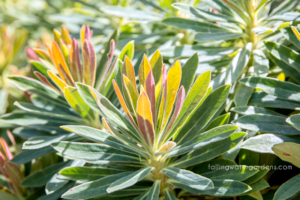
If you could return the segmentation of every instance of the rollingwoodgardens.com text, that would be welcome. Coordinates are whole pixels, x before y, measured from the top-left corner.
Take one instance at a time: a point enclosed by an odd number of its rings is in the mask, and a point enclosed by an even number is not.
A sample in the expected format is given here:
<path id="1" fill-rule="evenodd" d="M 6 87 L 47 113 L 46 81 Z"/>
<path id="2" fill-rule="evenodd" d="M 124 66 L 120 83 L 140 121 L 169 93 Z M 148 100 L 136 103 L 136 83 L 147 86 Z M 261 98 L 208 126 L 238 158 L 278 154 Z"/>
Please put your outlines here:
<path id="1" fill-rule="evenodd" d="M 248 166 L 246 167 L 250 170 L 261 170 L 265 169 L 274 170 L 292 170 L 293 166 L 291 165 L 277 165 L 279 166 L 273 165 L 261 165 L 259 166 Z M 242 165 L 222 165 L 216 164 L 214 165 L 208 164 L 208 169 L 213 171 L 216 170 L 227 170 L 225 171 L 232 170 L 240 170 L 246 166 Z"/>

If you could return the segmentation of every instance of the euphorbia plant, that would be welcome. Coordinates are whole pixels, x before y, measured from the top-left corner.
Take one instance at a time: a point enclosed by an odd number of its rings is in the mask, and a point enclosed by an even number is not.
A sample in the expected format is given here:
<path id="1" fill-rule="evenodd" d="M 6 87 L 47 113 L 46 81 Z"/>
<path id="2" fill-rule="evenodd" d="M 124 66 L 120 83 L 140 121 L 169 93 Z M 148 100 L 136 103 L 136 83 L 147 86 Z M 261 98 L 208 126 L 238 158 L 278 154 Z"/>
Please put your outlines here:
<path id="1" fill-rule="evenodd" d="M 101 94 L 114 101 L 113 87 L 111 81 L 115 76 L 119 76 L 122 62 L 117 59 L 128 55 L 131 59 L 133 55 L 133 43 L 131 42 L 122 50 L 120 56 L 114 57 L 113 53 L 118 35 L 117 31 L 112 34 L 111 38 L 103 52 L 103 55 L 97 65 L 96 53 L 90 40 L 92 35 L 90 30 L 87 26 L 83 26 L 81 33 L 81 45 L 78 45 L 76 40 L 71 38 L 67 30 L 63 26 L 61 34 L 54 29 L 54 41 L 50 44 L 46 45 L 48 52 L 41 49 L 27 49 L 27 54 L 34 70 L 34 73 L 39 80 L 23 76 L 10 76 L 9 80 L 17 86 L 20 90 L 30 93 L 30 103 L 16 102 L 15 104 L 19 109 L 14 112 L 1 116 L 0 123 L 7 124 L 12 128 L 14 128 L 13 133 L 27 140 L 23 145 L 23 151 L 11 160 L 16 164 L 24 164 L 54 151 L 49 144 L 60 141 L 84 141 L 85 139 L 58 128 L 62 125 L 69 124 L 78 124 L 91 126 L 100 129 L 104 128 L 98 112 L 93 111 L 87 103 L 90 99 L 81 98 L 76 87 L 76 82 L 83 83 L 96 88 Z M 55 172 L 63 166 L 67 165 L 67 162 L 59 162 L 58 164 L 48 167 L 43 171 L 38 172 L 45 174 L 45 179 L 39 182 L 35 181 L 39 174 L 32 174 L 25 179 L 24 187 L 42 186 L 46 185 L 46 194 L 56 195 L 64 192 L 73 183 L 68 181 L 60 181 L 57 183 Z M 70 163 L 71 166 L 79 166 L 83 164 L 79 162 Z M 80 46 L 82 46 L 82 62 L 80 58 Z"/>
<path id="2" fill-rule="evenodd" d="M 95 99 L 87 103 L 97 111 L 103 113 L 103 119 L 107 132 L 90 127 L 77 125 L 66 125 L 61 128 L 85 137 L 97 143 L 67 142 L 59 142 L 51 145 L 65 158 L 84 161 L 90 164 L 83 167 L 72 167 L 61 169 L 59 178 L 84 182 L 66 192 L 62 197 L 68 199 L 90 199 L 95 197 L 106 199 L 117 197 L 124 199 L 166 199 L 187 198 L 195 196 L 216 196 L 220 197 L 245 195 L 267 187 L 267 183 L 260 179 L 261 175 L 254 177 L 259 171 L 245 166 L 238 166 L 241 170 L 229 170 L 221 169 L 214 171 L 207 169 L 207 164 L 218 163 L 237 165 L 232 161 L 226 160 L 221 158 L 213 160 L 233 148 L 242 141 L 246 133 L 238 132 L 238 127 L 233 125 L 226 125 L 229 115 L 214 116 L 229 94 L 230 85 L 223 86 L 212 92 L 209 86 L 210 80 L 210 72 L 205 72 L 194 80 L 195 74 L 190 69 L 195 67 L 197 55 L 195 55 L 181 68 L 179 60 L 167 71 L 160 54 L 157 50 L 149 62 L 145 55 L 139 69 L 139 84 L 136 84 L 134 71 L 130 60 L 126 56 L 123 63 L 121 79 L 113 80 L 114 89 L 125 115 L 119 110 L 105 97 L 88 85 L 78 83 L 77 87 L 80 94 L 84 95 L 86 99 Z M 258 182 L 259 186 L 254 189 L 250 186 Z M 204 165 L 199 168 L 194 166 L 200 163 Z M 249 181 L 249 176 L 254 178 Z"/>

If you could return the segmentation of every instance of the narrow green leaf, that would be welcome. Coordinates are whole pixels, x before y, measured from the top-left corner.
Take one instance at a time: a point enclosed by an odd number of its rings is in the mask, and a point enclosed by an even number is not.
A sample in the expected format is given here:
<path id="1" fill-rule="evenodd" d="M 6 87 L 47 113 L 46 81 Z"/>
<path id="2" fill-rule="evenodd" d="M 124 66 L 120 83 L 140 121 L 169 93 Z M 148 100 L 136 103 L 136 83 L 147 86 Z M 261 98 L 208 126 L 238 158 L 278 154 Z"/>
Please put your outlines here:
<path id="1" fill-rule="evenodd" d="M 51 88 L 45 85 L 34 79 L 23 76 L 9 76 L 8 79 L 21 90 L 23 91 L 27 91 L 27 92 L 36 94 L 44 98 L 49 98 L 53 100 L 53 101 L 57 101 L 64 105 L 66 105 L 66 103 L 65 101 L 58 92 Z"/>
<path id="2" fill-rule="evenodd" d="M 295 176 L 286 182 L 282 184 L 276 192 L 273 200 L 279 200 L 288 199 L 300 191 L 300 174 Z"/>
<path id="3" fill-rule="evenodd" d="M 60 127 L 62 128 L 69 131 L 97 142 L 100 142 L 119 149 L 140 155 L 144 156 L 142 157 L 147 157 L 144 152 L 144 150 L 133 143 L 130 143 L 130 145 L 125 144 L 121 142 L 110 134 L 101 130 L 85 126 L 71 125 L 66 125 L 68 126 L 64 126 Z"/>
<path id="4" fill-rule="evenodd" d="M 298 130 L 300 130 L 300 114 L 296 114 L 294 115 L 293 115 L 288 118 L 287 118 L 286 122 L 287 120 L 287 124 L 288 123 Z"/>
<path id="5" fill-rule="evenodd" d="M 189 58 L 182 68 L 182 77 L 180 85 L 183 85 L 186 91 L 188 92 L 193 82 L 195 77 L 195 73 L 198 67 L 199 61 L 198 55 L 196 52 L 194 55 Z"/>
<path id="6" fill-rule="evenodd" d="M 24 187 L 39 187 L 43 186 L 50 180 L 52 176 L 65 166 L 68 163 L 64 162 L 63 162 L 56 164 L 45 168 L 45 169 L 38 171 L 28 176 L 23 180 L 22 185 Z"/>
<path id="7" fill-rule="evenodd" d="M 164 193 L 165 197 L 166 200 L 177 200 L 177 199 L 173 193 L 169 188 L 165 188 L 167 189 L 164 189 Z"/>
<path id="8" fill-rule="evenodd" d="M 153 169 L 153 167 L 146 167 L 137 171 L 117 180 L 110 185 L 106 190 L 109 194 L 110 193 L 126 188 L 131 186 L 138 182 L 147 176 Z"/>
<path id="9" fill-rule="evenodd" d="M 223 126 L 217 127 L 206 132 L 200 134 L 196 136 L 191 140 L 180 145 L 173 149 L 168 155 L 170 157 L 177 156 L 197 149 L 201 147 L 224 139 L 228 137 L 234 132 L 238 129 L 238 127 L 233 125 L 225 125 Z"/>
<path id="10" fill-rule="evenodd" d="M 134 41 L 129 42 L 126 46 L 125 45 L 121 52 L 119 56 L 119 59 L 122 61 L 124 61 L 125 55 L 131 60 L 132 60 L 134 53 Z"/>
<path id="11" fill-rule="evenodd" d="M 68 183 L 56 191 L 48 195 L 43 196 L 37 199 L 38 200 L 55 200 L 59 199 L 62 195 L 64 193 L 74 186 L 75 182 L 70 182 Z"/>
<path id="12" fill-rule="evenodd" d="M 299 101 L 300 97 L 299 93 L 300 91 L 300 86 L 297 85 L 293 83 L 287 82 L 283 82 L 273 78 L 255 77 L 248 77 L 250 78 L 245 78 L 240 80 L 240 82 L 250 87 L 262 89 L 263 90 L 267 93 L 271 95 L 277 96 L 280 98 L 288 99 L 290 100 Z"/>
<path id="13" fill-rule="evenodd" d="M 148 194 L 146 200 L 158 200 L 160 193 L 160 186 L 161 180 L 156 180 L 158 181 L 155 181 Z"/>
<path id="14" fill-rule="evenodd" d="M 231 115 L 230 111 L 229 113 L 227 113 L 216 118 L 209 123 L 205 129 L 206 130 L 210 130 L 217 127 L 222 126 L 229 123 L 230 113 Z"/>
<path id="15" fill-rule="evenodd" d="M 35 150 L 27 150 L 20 153 L 11 160 L 11 162 L 12 162 L 19 165 L 19 164 L 23 164 L 28 162 L 32 160 L 33 159 L 35 159 L 52 152 L 54 152 L 54 149 L 52 147 L 48 146 L 43 148 Z"/>
<path id="16" fill-rule="evenodd" d="M 62 198 L 69 199 L 87 199 L 99 196 L 107 195 L 106 189 L 110 186 L 109 185 L 117 180 L 126 176 L 130 173 L 128 172 L 123 172 L 125 173 L 121 173 L 114 175 L 107 176 L 98 180 L 85 183 L 72 188 L 62 195 Z"/>
<path id="17" fill-rule="evenodd" d="M 66 142 L 58 142 L 60 143 L 55 143 L 51 145 L 55 150 L 61 153 L 64 155 L 83 160 L 89 161 L 93 161 L 104 160 L 116 162 L 139 162 L 141 161 L 139 157 L 134 154 L 130 154 L 130 153 L 101 144 L 91 143 Z"/>
<path id="18" fill-rule="evenodd" d="M 249 106 L 243 106 L 241 107 L 235 107 L 230 110 L 232 111 L 242 115 L 246 115 L 261 114 L 271 115 L 280 116 L 284 116 L 274 111 L 267 109 L 259 107 Z"/>
<path id="19" fill-rule="evenodd" d="M 233 123 L 241 128 L 258 132 L 263 132 L 287 135 L 299 135 L 300 131 L 299 131 L 290 125 L 286 122 L 286 118 L 281 116 L 267 115 L 259 114 L 255 114 L 253 115 L 249 115 L 243 116 L 237 119 L 232 122 Z"/>
<path id="20" fill-rule="evenodd" d="M 192 188 L 194 188 L 200 190 L 208 190 L 214 188 L 213 182 L 209 179 L 200 175 L 194 173 L 190 171 L 176 168 L 171 167 L 167 167 L 162 170 L 163 173 L 169 177 L 182 183 L 187 185 Z"/>
<path id="21" fill-rule="evenodd" d="M 59 142 L 60 141 L 64 139 L 69 139 L 75 136 L 73 135 L 75 134 L 66 134 L 62 135 L 46 136 L 42 136 L 32 137 L 25 142 L 24 141 L 23 146 L 22 148 L 27 150 L 32 149 L 39 149 L 50 145 L 53 143 Z"/>
<path id="22" fill-rule="evenodd" d="M 112 168 L 96 167 L 83 167 L 78 166 L 74 167 L 68 167 L 63 169 L 58 173 L 61 175 L 71 180 L 77 181 L 79 180 L 83 182 L 92 181 L 108 176 L 123 172 L 122 170 Z"/>
<path id="23" fill-rule="evenodd" d="M 191 166 L 208 160 L 216 157 L 235 147 L 240 141 L 244 139 L 246 133 L 241 132 L 239 133 L 234 133 L 229 137 L 224 139 L 201 147 L 196 150 L 192 151 L 178 160 L 171 164 L 170 166 L 175 167 L 181 168 Z"/>
<path id="24" fill-rule="evenodd" d="M 202 174 L 203 176 L 211 179 L 216 180 L 221 179 L 219 180 L 229 179 L 239 181 L 243 181 L 252 176 L 256 174 L 260 170 L 257 170 L 251 167 L 243 165 L 234 165 L 230 166 L 230 165 L 224 168 L 215 170 L 213 171 Z"/>
<path id="25" fill-rule="evenodd" d="M 230 85 L 226 85 L 226 86 L 221 87 L 212 92 L 204 101 L 201 105 L 189 119 L 190 120 L 186 122 L 183 127 L 178 133 L 175 139 L 176 144 L 181 144 L 185 142 L 190 140 L 202 130 L 211 119 L 226 99 L 229 93 L 230 89 Z"/>
<path id="26" fill-rule="evenodd" d="M 230 40 L 239 38 L 243 36 L 243 33 L 227 32 L 228 31 L 220 32 L 216 32 L 212 31 L 210 32 L 200 32 L 196 33 L 195 38 L 196 41 L 211 41 L 226 40 Z"/>
<path id="27" fill-rule="evenodd" d="M 252 43 L 248 43 L 233 59 L 229 65 L 226 71 L 226 75 L 225 84 L 231 84 L 238 80 L 241 76 L 244 69 L 247 65 L 249 61 L 251 53 L 252 47 L 253 46 Z"/>
<path id="28" fill-rule="evenodd" d="M 261 91 L 262 92 L 254 92 L 249 102 L 249 105 L 253 105 L 257 106 L 273 108 L 282 108 L 295 110 L 299 110 L 300 108 L 300 102 L 281 98 L 271 95 Z"/>
<path id="29" fill-rule="evenodd" d="M 183 184 L 174 180 L 170 179 L 167 181 L 172 185 L 173 185 L 191 193 L 201 195 L 207 195 L 221 197 L 226 197 L 237 196 L 247 192 L 251 190 L 251 187 L 244 183 L 238 181 L 230 180 L 215 180 L 213 181 L 214 185 L 214 189 L 208 190 L 199 190 L 192 188 L 185 184 Z"/>
<path id="30" fill-rule="evenodd" d="M 254 137 L 252 137 L 243 142 L 241 148 L 246 149 L 257 152 L 262 153 L 269 153 L 274 154 L 272 147 L 277 144 L 279 144 L 285 142 L 292 142 L 299 143 L 300 145 L 300 139 L 296 137 L 287 136 L 283 135 L 266 134 L 262 134 Z"/>

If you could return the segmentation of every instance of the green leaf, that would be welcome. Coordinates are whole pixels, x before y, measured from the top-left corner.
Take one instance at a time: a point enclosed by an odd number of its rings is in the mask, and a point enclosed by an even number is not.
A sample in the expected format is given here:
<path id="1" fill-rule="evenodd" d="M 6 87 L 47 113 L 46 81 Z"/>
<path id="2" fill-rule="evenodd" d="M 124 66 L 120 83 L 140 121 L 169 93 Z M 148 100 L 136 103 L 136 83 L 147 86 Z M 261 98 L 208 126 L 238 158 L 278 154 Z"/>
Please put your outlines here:
<path id="1" fill-rule="evenodd" d="M 83 167 L 77 166 L 75 167 L 68 167 L 63 169 L 58 173 L 61 175 L 67 178 L 68 179 L 76 181 L 79 180 L 83 182 L 92 181 L 108 176 L 123 172 L 122 170 L 112 168 L 96 167 Z"/>
<path id="2" fill-rule="evenodd" d="M 55 200 L 59 199 L 62 195 L 64 193 L 74 186 L 75 182 L 70 182 L 68 183 L 56 191 L 48 195 L 43 196 L 37 199 L 38 200 Z"/>
<path id="3" fill-rule="evenodd" d="M 300 108 L 300 102 L 298 101 L 294 101 L 277 97 L 272 95 L 268 95 L 267 93 L 263 92 L 254 92 L 249 102 L 249 105 L 253 105 L 265 107 L 276 108 L 284 108 L 288 109 L 299 110 Z"/>
<path id="4" fill-rule="evenodd" d="M 121 52 L 119 56 L 119 59 L 122 61 L 124 61 L 125 55 L 131 60 L 133 59 L 134 53 L 134 41 L 129 42 L 126 46 L 125 45 Z"/>
<path id="5" fill-rule="evenodd" d="M 39 187 L 43 186 L 50 180 L 52 176 L 65 166 L 67 164 L 66 162 L 63 162 L 47 167 L 44 169 L 40 171 L 37 171 L 32 174 L 28 176 L 23 180 L 22 185 L 24 187 Z"/>
<path id="6" fill-rule="evenodd" d="M 41 136 L 51 136 L 51 134 L 44 131 L 32 128 L 20 127 L 13 129 L 12 133 L 15 135 L 16 135 L 26 140 L 30 139 L 29 138 Z"/>
<path id="7" fill-rule="evenodd" d="M 210 32 L 199 32 L 196 34 L 194 39 L 197 41 L 210 41 L 227 40 L 236 39 L 242 37 L 243 35 L 243 33 L 228 32 L 229 31 L 220 32 L 216 32 L 212 31 Z"/>
<path id="8" fill-rule="evenodd" d="M 286 182 L 282 184 L 276 192 L 273 200 L 279 200 L 288 199 L 292 197 L 294 195 L 300 191 L 300 174 L 298 174 Z"/>
<path id="9" fill-rule="evenodd" d="M 57 143 L 54 143 L 51 145 L 55 150 L 59 152 L 63 155 L 70 156 L 77 159 L 89 161 L 99 161 L 101 160 L 109 162 L 137 162 L 139 163 L 141 161 L 139 157 L 134 154 L 131 154 L 127 152 L 117 149 L 108 146 L 103 144 L 90 143 L 68 142 L 61 142 Z"/>
<path id="10" fill-rule="evenodd" d="M 222 167 L 224 168 L 229 165 L 233 165 L 231 166 L 238 165 L 233 161 L 228 159 L 218 158 L 219 159 L 215 159 L 204 162 L 197 165 L 193 168 L 193 171 L 198 174 L 202 174 L 204 173 L 213 171 Z"/>
<path id="11" fill-rule="evenodd" d="M 4 200 L 19 200 L 19 198 L 11 194 L 1 190 L 0 191 L 1 200 L 3 199 Z"/>
<path id="12" fill-rule="evenodd" d="M 298 48 L 300 49 L 300 42 L 292 30 L 291 27 L 289 27 L 279 30 L 283 33 L 284 37 Z"/>
<path id="13" fill-rule="evenodd" d="M 209 160 L 218 156 L 235 147 L 240 141 L 244 139 L 246 133 L 241 132 L 239 133 L 233 133 L 231 136 L 219 141 L 203 146 L 202 147 L 192 151 L 178 160 L 172 163 L 170 166 L 175 167 L 181 168 L 191 166 Z"/>
<path id="14" fill-rule="evenodd" d="M 229 179 L 239 181 L 243 181 L 252 176 L 256 174 L 260 170 L 257 170 L 251 167 L 243 165 L 228 165 L 223 168 L 219 169 L 209 172 L 203 173 L 202 175 L 208 178 L 215 180 L 215 179 L 220 180 Z"/>
<path id="15" fill-rule="evenodd" d="M 229 123 L 230 114 L 232 113 L 226 113 L 226 114 L 219 116 L 209 123 L 205 129 L 206 130 L 210 130 L 217 127 L 222 126 Z"/>
<path id="16" fill-rule="evenodd" d="M 63 134 L 65 135 L 47 136 L 42 136 L 32 137 L 25 142 L 24 141 L 23 146 L 22 148 L 26 150 L 33 149 L 39 149 L 50 145 L 53 143 L 59 142 L 60 141 L 64 139 L 69 139 L 75 136 L 73 135 L 75 134 Z"/>
<path id="17" fill-rule="evenodd" d="M 34 113 L 41 115 L 51 116 L 52 117 L 57 118 L 61 118 L 65 119 L 66 118 L 71 120 L 75 120 L 79 121 L 82 120 L 82 119 L 76 116 L 68 114 L 69 113 L 58 113 L 54 111 L 49 111 L 45 109 L 41 108 L 38 107 L 29 103 L 21 103 L 16 101 L 14 104 L 14 105 L 23 110 L 27 112 Z"/>
<path id="18" fill-rule="evenodd" d="M 3 89 L 0 89 L 0 102 L 2 102 L 0 106 L 0 115 L 4 114 L 6 111 L 8 104 L 9 106 L 8 99 L 8 94 L 7 90 Z"/>
<path id="19" fill-rule="evenodd" d="M 98 180 L 85 183 L 82 184 L 75 187 L 74 187 L 62 195 L 62 198 L 69 199 L 88 199 L 94 197 L 107 195 L 106 189 L 110 186 L 109 185 L 117 180 L 126 176 L 130 173 L 128 172 L 123 172 L 125 173 L 121 173 L 114 175 L 107 176 Z"/>
<path id="20" fill-rule="evenodd" d="M 154 12 L 147 10 L 138 10 L 130 7 L 112 6 L 102 6 L 101 9 L 104 13 L 120 17 L 131 18 L 139 20 L 143 19 L 144 20 L 160 20 L 162 16 L 155 12 Z"/>
<path id="21" fill-rule="evenodd" d="M 78 92 L 80 96 L 88 106 L 90 106 L 93 110 L 97 112 L 98 114 L 103 115 L 103 114 L 99 108 L 97 104 L 97 99 L 95 99 L 94 95 L 98 96 L 98 92 L 92 87 L 84 84 L 82 83 L 76 83 L 76 87 Z"/>
<path id="22" fill-rule="evenodd" d="M 147 196 L 146 200 L 158 200 L 160 193 L 160 186 L 161 180 L 156 180 L 150 190 Z"/>
<path id="23" fill-rule="evenodd" d="M 196 136 L 191 140 L 180 145 L 173 149 L 168 155 L 168 157 L 171 157 L 180 155 L 197 149 L 201 147 L 218 141 L 223 140 L 228 137 L 239 128 L 237 126 L 229 125 L 225 125 L 223 126 L 217 127 L 206 132 L 200 134 Z"/>
<path id="24" fill-rule="evenodd" d="M 182 68 L 182 77 L 180 85 L 184 86 L 185 90 L 185 91 L 189 91 L 190 88 L 193 82 L 195 77 L 195 73 L 198 67 L 199 62 L 198 55 L 196 52 L 194 55 L 189 58 Z"/>
<path id="25" fill-rule="evenodd" d="M 208 96 L 201 105 L 194 113 L 184 125 L 183 127 L 178 133 L 174 141 L 178 144 L 181 144 L 185 142 L 190 140 L 202 130 L 207 124 L 225 101 L 229 93 L 230 89 L 230 85 L 226 85 L 217 89 Z"/>
<path id="26" fill-rule="evenodd" d="M 230 110 L 232 111 L 242 115 L 246 115 L 261 114 L 271 115 L 280 116 L 284 116 L 274 111 L 267 109 L 259 107 L 249 106 L 243 106 L 241 107 L 235 107 Z"/>
<path id="27" fill-rule="evenodd" d="M 248 195 L 254 192 L 259 191 L 265 189 L 269 187 L 269 185 L 264 179 L 260 179 L 260 180 L 250 185 L 250 187 L 253 189 L 245 193 L 245 195 Z"/>
<path id="28" fill-rule="evenodd" d="M 174 133 L 176 138 L 176 132 L 180 131 L 180 130 L 186 122 L 190 119 L 193 114 L 202 103 L 206 96 L 208 92 L 208 90 L 210 79 L 210 73 L 209 71 L 200 75 L 197 79 L 192 87 L 189 91 L 185 99 L 179 114 L 176 120 L 171 128 L 165 137 L 165 141 L 169 140 L 170 136 L 171 138 Z"/>
<path id="29" fill-rule="evenodd" d="M 164 189 L 164 193 L 165 197 L 166 200 L 178 200 L 173 193 L 169 188 L 165 188 L 167 189 Z"/>
<path id="30" fill-rule="evenodd" d="M 273 78 L 253 77 L 249 77 L 251 78 L 245 78 L 239 81 L 242 83 L 250 87 L 257 88 L 264 90 L 268 94 L 277 96 L 281 98 L 297 101 L 299 101 L 300 95 L 298 94 L 300 91 L 300 86 L 296 85 L 296 84 L 288 82 L 283 82 Z"/>
<path id="31" fill-rule="evenodd" d="M 144 156 L 142 157 L 147 157 L 147 155 L 145 155 L 144 150 L 139 147 L 133 143 L 130 143 L 130 145 L 125 144 L 121 142 L 117 139 L 108 133 L 101 130 L 85 126 L 80 126 L 76 125 L 72 126 L 73 125 L 66 125 L 68 126 L 64 126 L 60 127 L 62 128 L 69 131 L 97 142 L 100 142 L 119 149 L 140 155 Z"/>
<path id="32" fill-rule="evenodd" d="M 256 169 L 260 170 L 254 175 L 243 181 L 245 183 L 251 185 L 249 184 L 253 184 L 258 181 L 265 176 L 266 173 L 270 171 L 269 170 L 267 167 L 260 166 L 256 166 Z"/>
<path id="33" fill-rule="evenodd" d="M 108 60 L 107 54 L 109 53 L 110 49 L 111 40 L 114 40 L 115 42 L 115 44 L 117 44 L 119 36 L 119 31 L 116 29 L 112 34 L 109 39 L 105 47 L 104 53 L 103 53 L 98 65 L 96 72 L 96 75 L 95 88 L 98 88 L 102 77 L 105 70 L 105 67 Z"/>
<path id="34" fill-rule="evenodd" d="M 235 56 L 229 65 L 226 71 L 225 85 L 226 84 L 231 84 L 238 80 L 241 76 L 244 69 L 247 65 L 249 61 L 251 53 L 252 47 L 253 46 L 252 43 L 248 43 L 239 53 L 235 55 Z"/>
<path id="35" fill-rule="evenodd" d="M 247 191 L 251 190 L 251 187 L 244 183 L 238 181 L 230 180 L 213 180 L 214 185 L 214 189 L 208 190 L 199 190 L 192 188 L 187 185 L 181 183 L 171 179 L 170 178 L 167 182 L 174 186 L 182 189 L 188 192 L 199 195 L 207 195 L 211 196 L 224 197 L 237 196 L 247 192 Z"/>
<path id="36" fill-rule="evenodd" d="M 244 106 L 248 105 L 249 99 L 251 98 L 253 90 L 253 88 L 249 87 L 246 86 L 240 83 L 237 85 L 240 87 L 238 87 L 234 96 L 234 100 L 235 106 L 240 107 L 240 106 Z"/>
<path id="37" fill-rule="evenodd" d="M 283 160 L 291 163 L 299 168 L 300 168 L 300 155 L 299 153 L 300 149 L 300 145 L 295 143 L 289 142 L 283 142 L 285 143 L 275 144 L 272 148 L 272 149 L 276 155 L 282 159 Z"/>
<path id="38" fill-rule="evenodd" d="M 167 168 L 162 169 L 162 172 L 169 177 L 182 183 L 187 185 L 192 188 L 194 188 L 200 190 L 206 190 L 214 188 L 213 182 L 209 179 L 200 175 L 194 173 L 190 171 L 176 168 L 171 167 L 167 167 Z"/>
<path id="39" fill-rule="evenodd" d="M 294 115 L 293 115 L 288 118 L 287 118 L 286 122 L 287 120 L 287 124 L 288 123 L 298 130 L 300 130 L 300 114 L 296 114 Z"/>
<path id="40" fill-rule="evenodd" d="M 109 193 L 111 193 L 131 186 L 138 182 L 147 176 L 153 169 L 153 167 L 146 167 L 137 171 L 117 180 L 110 185 L 106 190 Z"/>
<path id="41" fill-rule="evenodd" d="M 64 88 L 64 94 L 66 99 L 71 107 L 84 118 L 85 118 L 88 120 L 93 121 L 95 118 L 94 112 L 93 111 L 89 105 L 85 103 L 85 102 L 80 95 L 78 91 L 75 87 L 70 87 L 68 86 Z"/>
<path id="42" fill-rule="evenodd" d="M 44 147 L 40 149 L 34 150 L 27 150 L 20 153 L 14 157 L 11 161 L 12 162 L 19 165 L 19 164 L 23 164 L 28 162 L 32 160 L 33 159 L 35 159 L 52 152 L 54 152 L 54 149 L 52 147 L 48 146 L 49 147 Z"/>
<path id="43" fill-rule="evenodd" d="M 162 19 L 162 23 L 166 24 L 166 25 L 175 27 L 181 29 L 188 30 L 192 30 L 197 32 L 201 32 L 205 33 L 210 34 L 213 32 L 221 33 L 228 32 L 226 29 L 219 27 L 216 25 L 212 23 L 206 23 L 188 19 L 172 17 L 170 17 L 163 20 Z"/>
<path id="44" fill-rule="evenodd" d="M 265 132 L 278 134 L 289 135 L 299 135 L 300 131 L 299 131 L 290 125 L 286 122 L 286 118 L 281 116 L 267 115 L 259 114 L 255 114 L 253 115 L 249 115 L 243 116 L 233 121 L 232 123 L 240 127 L 241 128 L 258 132 Z"/>
<path id="45" fill-rule="evenodd" d="M 274 154 L 272 148 L 274 145 L 286 142 L 291 142 L 300 143 L 300 139 L 296 137 L 292 137 L 283 135 L 265 134 L 263 134 L 253 137 L 252 137 L 243 142 L 241 148 L 246 149 L 257 152 L 262 153 L 269 153 Z"/>
<path id="46" fill-rule="evenodd" d="M 36 94 L 44 98 L 51 98 L 47 100 L 49 100 L 56 101 L 63 105 L 66 105 L 66 102 L 61 96 L 58 92 L 51 88 L 45 85 L 34 79 L 23 76 L 9 76 L 8 79 L 21 90 L 23 91 L 27 91 L 27 92 Z"/>
<path id="47" fill-rule="evenodd" d="M 253 75 L 256 76 L 264 77 L 268 75 L 269 67 L 269 61 L 265 55 L 262 50 L 258 49 L 254 50 L 253 51 L 254 69 L 254 71 Z"/>

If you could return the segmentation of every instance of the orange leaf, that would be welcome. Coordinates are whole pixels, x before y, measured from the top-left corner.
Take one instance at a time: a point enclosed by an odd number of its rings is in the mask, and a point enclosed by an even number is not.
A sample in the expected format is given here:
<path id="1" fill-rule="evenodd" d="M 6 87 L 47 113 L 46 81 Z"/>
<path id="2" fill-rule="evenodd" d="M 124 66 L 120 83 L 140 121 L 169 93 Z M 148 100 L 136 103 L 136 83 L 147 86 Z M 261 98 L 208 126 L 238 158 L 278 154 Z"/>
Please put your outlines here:
<path id="1" fill-rule="evenodd" d="M 61 78 L 68 84 L 74 86 L 74 81 L 71 75 L 68 67 L 66 63 L 62 53 L 59 48 L 57 44 L 53 41 L 52 44 L 52 52 L 53 60 L 57 68 Z"/>

